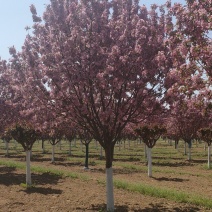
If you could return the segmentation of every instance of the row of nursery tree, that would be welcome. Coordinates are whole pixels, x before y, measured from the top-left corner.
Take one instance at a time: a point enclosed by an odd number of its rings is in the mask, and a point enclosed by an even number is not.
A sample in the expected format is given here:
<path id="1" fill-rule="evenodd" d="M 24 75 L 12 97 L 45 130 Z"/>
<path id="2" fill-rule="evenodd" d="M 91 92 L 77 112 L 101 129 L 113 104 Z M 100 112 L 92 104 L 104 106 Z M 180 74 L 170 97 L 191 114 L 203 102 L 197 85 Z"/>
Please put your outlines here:
<path id="1" fill-rule="evenodd" d="M 179 3 L 172 5 L 170 1 L 160 6 L 153 4 L 150 9 L 134 0 L 51 0 L 42 17 L 38 16 L 34 5 L 30 6 L 34 24 L 26 38 L 21 51 L 17 52 L 14 46 L 8 49 L 12 57 L 7 61 L 0 59 L 0 133 L 2 137 L 11 136 L 23 146 L 29 162 L 30 151 L 36 139 L 50 139 L 53 145 L 64 136 L 71 141 L 76 135 L 88 144 L 92 138 L 99 142 L 105 152 L 106 168 L 107 210 L 114 211 L 113 179 L 112 167 L 114 148 L 115 144 L 123 138 L 140 137 L 148 148 L 149 161 L 151 161 L 151 149 L 161 134 L 178 142 L 181 138 L 191 147 L 192 139 L 201 139 L 211 146 L 212 94 L 211 84 L 212 70 L 212 42 L 210 36 L 212 26 L 211 15 L 211 0 L 188 0 L 186 6 Z M 30 168 L 27 164 L 27 176 L 30 176 Z M 31 184 L 31 179 L 27 179 L 27 183 Z"/>

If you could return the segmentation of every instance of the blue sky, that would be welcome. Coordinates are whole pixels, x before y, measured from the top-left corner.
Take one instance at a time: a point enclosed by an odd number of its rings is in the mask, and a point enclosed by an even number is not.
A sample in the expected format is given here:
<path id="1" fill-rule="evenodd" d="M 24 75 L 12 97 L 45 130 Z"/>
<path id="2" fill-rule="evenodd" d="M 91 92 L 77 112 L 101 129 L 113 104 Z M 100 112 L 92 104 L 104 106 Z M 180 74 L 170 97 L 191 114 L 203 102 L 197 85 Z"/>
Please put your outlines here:
<path id="1" fill-rule="evenodd" d="M 18 51 L 19 50 L 20 50 L 23 43 L 26 35 L 27 33 L 25 29 L 26 26 L 32 26 L 33 22 L 32 23 L 31 13 L 29 7 L 32 3 L 33 4 L 35 5 L 37 9 L 37 13 L 41 16 L 45 9 L 45 5 L 49 3 L 51 1 L 49 0 L 17 0 L 19 1 L 13 0 L 2 0 L 1 2 L 0 13 L 0 28 L 1 26 L 0 35 L 0 57 L 3 59 L 7 59 L 11 56 L 9 56 L 8 47 L 12 46 L 14 45 Z M 142 0 L 140 4 L 144 4 L 148 6 L 154 3 L 161 4 L 166 2 L 166 0 Z M 183 3 L 186 1 L 182 0 L 172 0 L 174 2 L 178 2 Z"/>

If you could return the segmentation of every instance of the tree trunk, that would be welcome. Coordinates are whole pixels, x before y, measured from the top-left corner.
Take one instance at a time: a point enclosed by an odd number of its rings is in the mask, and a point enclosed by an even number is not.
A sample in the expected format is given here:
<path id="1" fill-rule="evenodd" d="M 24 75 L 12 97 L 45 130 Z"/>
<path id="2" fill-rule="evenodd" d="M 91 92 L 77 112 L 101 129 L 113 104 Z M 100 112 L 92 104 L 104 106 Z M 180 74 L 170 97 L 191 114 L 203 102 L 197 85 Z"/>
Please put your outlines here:
<path id="1" fill-rule="evenodd" d="M 211 154 L 211 146 L 208 145 L 208 167 L 210 170 L 211 164 L 210 166 Z"/>
<path id="2" fill-rule="evenodd" d="M 52 145 L 52 157 L 51 162 L 54 163 L 55 161 L 54 155 L 55 153 L 55 145 Z"/>
<path id="3" fill-rule="evenodd" d="M 189 146 L 188 151 L 188 159 L 190 162 L 191 158 L 191 148 Z"/>
<path id="4" fill-rule="evenodd" d="M 175 149 L 178 149 L 178 142 L 179 141 L 175 140 Z"/>
<path id="5" fill-rule="evenodd" d="M 99 141 L 95 140 L 96 148 L 98 151 L 98 142 Z"/>
<path id="6" fill-rule="evenodd" d="M 185 141 L 184 146 L 184 155 L 187 155 L 187 143 Z"/>
<path id="7" fill-rule="evenodd" d="M 147 151 L 148 161 L 148 176 L 151 177 L 152 177 L 152 161 L 151 148 L 147 147 Z"/>
<path id="8" fill-rule="evenodd" d="M 121 142 L 119 140 L 119 152 L 121 149 Z"/>
<path id="9" fill-rule="evenodd" d="M 42 152 L 44 155 L 45 151 L 44 140 L 42 140 Z"/>
<path id="10" fill-rule="evenodd" d="M 147 147 L 145 143 L 144 144 L 144 152 L 145 160 L 147 158 L 148 160 L 147 155 Z"/>
<path id="11" fill-rule="evenodd" d="M 102 161 L 103 156 L 102 145 L 100 148 L 100 158 Z"/>
<path id="12" fill-rule="evenodd" d="M 188 143 L 188 159 L 190 162 L 191 158 L 191 151 L 192 141 L 191 141 L 189 142 Z"/>
<path id="13" fill-rule="evenodd" d="M 69 156 L 71 156 L 71 141 L 69 141 Z"/>
<path id="14" fill-rule="evenodd" d="M 84 169 L 89 169 L 88 164 L 89 150 L 89 144 L 85 144 L 86 150 L 85 162 L 85 166 Z"/>
<path id="15" fill-rule="evenodd" d="M 112 166 L 114 150 L 114 145 L 113 147 L 111 143 L 111 146 L 107 146 L 105 149 L 106 163 L 106 190 L 107 196 L 106 194 L 107 200 L 107 211 L 109 211 L 113 212 L 114 210 L 114 201 L 113 184 L 113 173 Z"/>
<path id="16" fill-rule="evenodd" d="M 9 142 L 5 141 L 6 153 L 7 158 L 9 155 Z"/>
<path id="17" fill-rule="evenodd" d="M 107 200 L 107 211 L 113 212 L 114 210 L 114 200 L 113 185 L 113 171 L 111 166 L 110 168 L 106 168 L 106 184 Z"/>
<path id="18" fill-rule="evenodd" d="M 31 186 L 31 177 L 30 162 L 30 150 L 27 150 L 26 153 L 26 184 L 27 186 Z"/>
<path id="19" fill-rule="evenodd" d="M 74 147 L 76 147 L 76 138 L 74 138 Z"/>

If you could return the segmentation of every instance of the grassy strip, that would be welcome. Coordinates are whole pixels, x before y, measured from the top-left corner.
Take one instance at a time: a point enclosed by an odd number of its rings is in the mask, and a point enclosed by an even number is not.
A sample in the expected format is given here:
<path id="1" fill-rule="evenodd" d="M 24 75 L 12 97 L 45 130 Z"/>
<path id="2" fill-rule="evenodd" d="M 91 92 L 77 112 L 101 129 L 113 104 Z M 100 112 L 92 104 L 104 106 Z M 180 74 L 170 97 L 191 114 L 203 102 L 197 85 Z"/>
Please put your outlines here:
<path id="1" fill-rule="evenodd" d="M 53 169 L 39 166 L 31 166 L 31 171 L 38 173 L 49 173 L 57 176 L 64 177 L 70 177 L 74 179 L 80 179 L 84 181 L 86 181 L 90 180 L 90 177 L 86 175 L 73 172 L 69 172 L 61 170 Z M 26 167 L 25 163 L 18 162 L 4 161 L 0 161 L 0 165 L 4 165 L 8 167 L 16 168 L 21 169 L 26 169 Z"/>
<path id="2" fill-rule="evenodd" d="M 15 162 L 5 161 L 0 160 L 0 165 L 4 165 L 10 168 L 12 168 L 25 169 L 26 167 L 26 165 L 22 163 Z"/>
<path id="3" fill-rule="evenodd" d="M 187 172 L 183 172 L 175 171 L 172 169 L 167 170 L 163 169 L 163 170 L 159 168 L 155 167 L 153 167 L 153 172 L 162 173 L 170 174 L 168 173 L 182 175 L 194 176 L 205 177 L 204 175 L 199 174 L 195 174 Z M 146 171 L 147 173 L 147 167 L 137 166 L 139 165 L 126 164 L 128 163 L 122 164 L 118 163 L 118 165 L 128 170 L 141 171 Z"/>
<path id="4" fill-rule="evenodd" d="M 159 188 L 153 186 L 137 183 L 136 184 L 125 182 L 127 181 L 114 180 L 114 186 L 119 189 L 122 189 L 134 192 L 137 192 L 144 195 L 149 196 L 160 198 L 163 198 L 181 203 L 188 203 L 196 205 L 205 207 L 211 209 L 212 209 L 212 200 L 210 199 L 195 195 L 187 193 L 174 190 Z"/>
<path id="5" fill-rule="evenodd" d="M 199 206 L 205 207 L 209 209 L 212 209 L 212 200 L 207 198 L 202 197 L 200 196 L 187 193 L 169 189 L 165 189 L 152 186 L 144 184 L 138 183 L 130 183 L 125 181 L 119 180 L 114 180 L 114 185 L 116 188 L 125 190 L 133 192 L 137 192 L 143 195 L 148 196 L 159 198 L 165 198 L 165 199 L 181 203 L 188 203 Z M 105 180 L 99 179 L 96 181 L 100 184 L 105 185 Z"/>

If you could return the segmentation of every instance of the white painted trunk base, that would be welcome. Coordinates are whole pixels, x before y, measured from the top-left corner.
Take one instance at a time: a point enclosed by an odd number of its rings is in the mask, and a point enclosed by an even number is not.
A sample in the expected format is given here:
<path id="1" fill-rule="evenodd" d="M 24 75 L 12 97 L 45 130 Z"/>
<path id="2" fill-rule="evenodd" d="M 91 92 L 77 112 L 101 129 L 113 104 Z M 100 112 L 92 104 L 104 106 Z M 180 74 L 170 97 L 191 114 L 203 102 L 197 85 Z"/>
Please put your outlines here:
<path id="1" fill-rule="evenodd" d="M 148 176 L 151 177 L 152 177 L 152 159 L 151 148 L 147 147 L 147 151 L 148 163 Z"/>
<path id="2" fill-rule="evenodd" d="M 54 156 L 55 152 L 55 145 L 52 145 L 52 157 L 51 162 L 54 162 L 55 160 Z"/>
<path id="3" fill-rule="evenodd" d="M 113 171 L 112 167 L 110 168 L 106 168 L 106 184 L 107 200 L 107 211 L 113 212 L 114 210 L 114 200 L 113 185 Z"/>
<path id="4" fill-rule="evenodd" d="M 210 168 L 211 164 L 210 166 L 211 154 L 211 146 L 208 146 L 208 168 Z"/>
<path id="5" fill-rule="evenodd" d="M 30 150 L 26 151 L 26 185 L 29 186 L 31 185 L 31 177 L 30 162 Z"/>
<path id="6" fill-rule="evenodd" d="M 190 162 L 191 158 L 191 148 L 189 146 L 188 151 L 188 159 Z"/>

